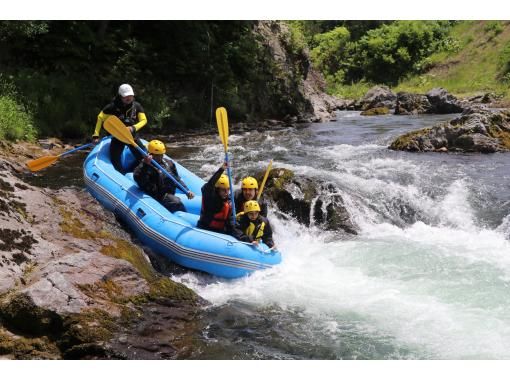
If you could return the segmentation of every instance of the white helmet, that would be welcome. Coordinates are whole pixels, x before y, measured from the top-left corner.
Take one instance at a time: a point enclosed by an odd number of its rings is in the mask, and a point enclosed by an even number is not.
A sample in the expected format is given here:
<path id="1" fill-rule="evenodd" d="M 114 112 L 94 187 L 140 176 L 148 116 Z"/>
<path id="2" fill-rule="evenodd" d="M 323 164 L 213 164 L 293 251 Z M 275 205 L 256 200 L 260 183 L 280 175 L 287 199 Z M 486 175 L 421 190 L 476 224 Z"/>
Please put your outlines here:
<path id="1" fill-rule="evenodd" d="M 134 92 L 132 87 L 128 84 L 123 84 L 119 87 L 118 92 L 118 94 L 122 97 L 130 96 L 134 96 Z"/>

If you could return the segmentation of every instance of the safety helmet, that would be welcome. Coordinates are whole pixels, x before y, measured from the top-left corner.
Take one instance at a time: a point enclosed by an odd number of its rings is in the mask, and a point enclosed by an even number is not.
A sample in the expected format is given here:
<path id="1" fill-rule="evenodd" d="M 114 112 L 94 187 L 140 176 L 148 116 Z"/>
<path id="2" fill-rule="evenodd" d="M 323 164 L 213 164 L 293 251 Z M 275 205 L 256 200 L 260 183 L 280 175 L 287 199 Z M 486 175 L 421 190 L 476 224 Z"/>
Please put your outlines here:
<path id="1" fill-rule="evenodd" d="M 230 185 L 228 177 L 224 174 L 222 174 L 215 184 L 215 187 L 218 188 L 229 189 L 230 187 Z"/>
<path id="2" fill-rule="evenodd" d="M 258 183 L 256 179 L 252 177 L 247 177 L 242 180 L 242 189 L 258 189 Z"/>
<path id="3" fill-rule="evenodd" d="M 148 146 L 148 150 L 150 154 L 165 154 L 166 150 L 164 143 L 158 140 L 153 140 L 149 142 Z"/>
<path id="4" fill-rule="evenodd" d="M 123 85 L 119 86 L 118 93 L 121 97 L 132 96 L 134 96 L 134 92 L 132 87 L 128 84 L 121 84 Z"/>
<path id="5" fill-rule="evenodd" d="M 256 201 L 253 200 L 245 202 L 244 207 L 244 209 L 245 213 L 257 211 L 259 212 L 261 211 L 259 203 Z"/>

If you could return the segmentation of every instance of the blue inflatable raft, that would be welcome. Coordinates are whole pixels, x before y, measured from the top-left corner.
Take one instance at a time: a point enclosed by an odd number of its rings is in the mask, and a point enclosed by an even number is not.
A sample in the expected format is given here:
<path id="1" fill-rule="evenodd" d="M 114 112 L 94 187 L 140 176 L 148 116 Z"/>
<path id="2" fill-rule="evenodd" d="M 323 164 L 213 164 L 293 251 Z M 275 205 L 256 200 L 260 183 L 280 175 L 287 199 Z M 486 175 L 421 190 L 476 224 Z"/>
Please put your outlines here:
<path id="1" fill-rule="evenodd" d="M 205 182 L 193 173 L 174 161 L 181 177 L 192 192 L 196 195 L 191 201 L 178 189 L 176 195 L 180 197 L 188 212 L 171 213 L 157 201 L 140 190 L 133 178 L 132 173 L 122 174 L 114 169 L 111 163 L 109 154 L 110 138 L 102 140 L 87 157 L 84 163 L 84 178 L 87 189 L 104 207 L 113 212 L 131 228 L 142 243 L 153 251 L 165 256 L 179 265 L 209 273 L 213 275 L 228 278 L 236 278 L 248 275 L 256 270 L 267 269 L 281 262 L 280 252 L 270 250 L 267 246 L 261 243 L 258 248 L 227 235 L 196 228 L 201 206 L 201 187 Z M 135 162 L 129 149 L 125 148 L 122 157 L 123 165 L 129 165 Z"/>

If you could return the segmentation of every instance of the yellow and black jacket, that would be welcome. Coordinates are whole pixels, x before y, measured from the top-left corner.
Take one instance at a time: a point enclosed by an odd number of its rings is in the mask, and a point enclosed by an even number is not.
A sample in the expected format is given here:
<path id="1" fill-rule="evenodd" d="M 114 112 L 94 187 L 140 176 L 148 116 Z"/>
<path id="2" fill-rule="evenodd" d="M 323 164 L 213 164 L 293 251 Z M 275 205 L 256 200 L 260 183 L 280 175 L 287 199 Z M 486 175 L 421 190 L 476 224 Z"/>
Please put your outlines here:
<path id="1" fill-rule="evenodd" d="M 102 111 L 98 115 L 95 129 L 93 137 L 98 137 L 104 121 L 110 116 L 113 115 L 117 116 L 126 126 L 131 126 L 135 128 L 135 132 L 139 130 L 147 124 L 147 119 L 143 108 L 141 104 L 135 101 L 128 105 L 124 104 L 118 95 L 111 103 L 104 107 Z"/>
<path id="2" fill-rule="evenodd" d="M 242 231 L 250 240 L 251 243 L 255 240 L 262 240 L 267 246 L 271 248 L 275 245 L 273 240 L 272 233 L 272 229 L 268 219 L 259 214 L 258 218 L 254 221 L 251 221 L 245 213 L 239 216 L 239 226 Z"/>

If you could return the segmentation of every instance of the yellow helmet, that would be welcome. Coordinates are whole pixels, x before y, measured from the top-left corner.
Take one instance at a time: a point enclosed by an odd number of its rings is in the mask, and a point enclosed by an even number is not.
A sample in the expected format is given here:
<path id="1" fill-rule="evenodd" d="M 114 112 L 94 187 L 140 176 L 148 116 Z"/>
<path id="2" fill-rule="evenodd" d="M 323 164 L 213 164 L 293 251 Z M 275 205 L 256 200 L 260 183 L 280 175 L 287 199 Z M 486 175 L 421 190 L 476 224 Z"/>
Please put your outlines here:
<path id="1" fill-rule="evenodd" d="M 148 145 L 148 150 L 150 154 L 165 154 L 166 150 L 164 143 L 158 140 L 151 140 Z"/>
<path id="2" fill-rule="evenodd" d="M 244 212 L 246 213 L 256 211 L 260 212 L 261 211 L 259 203 L 256 201 L 253 200 L 245 202 L 244 207 Z"/>
<path id="3" fill-rule="evenodd" d="M 223 174 L 222 174 L 215 184 L 215 187 L 218 188 L 229 189 L 230 187 L 229 179 L 228 179 L 227 175 Z"/>
<path id="4" fill-rule="evenodd" d="M 247 177 L 242 180 L 242 189 L 258 189 L 258 183 L 256 179 L 252 177 Z"/>

